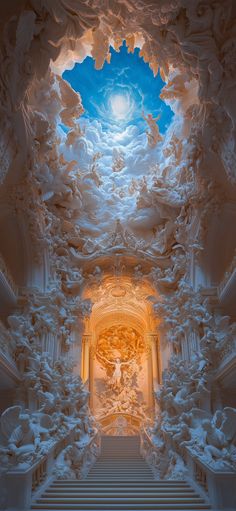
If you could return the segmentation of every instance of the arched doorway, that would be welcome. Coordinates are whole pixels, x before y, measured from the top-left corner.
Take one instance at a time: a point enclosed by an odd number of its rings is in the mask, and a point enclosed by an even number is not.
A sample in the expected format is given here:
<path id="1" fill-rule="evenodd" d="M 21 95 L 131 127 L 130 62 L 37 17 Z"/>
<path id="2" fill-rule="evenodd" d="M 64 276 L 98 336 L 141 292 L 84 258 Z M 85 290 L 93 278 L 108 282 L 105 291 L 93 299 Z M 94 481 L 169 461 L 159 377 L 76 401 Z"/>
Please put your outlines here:
<path id="1" fill-rule="evenodd" d="M 153 315 L 151 305 L 148 299 L 153 292 L 150 285 L 144 280 L 137 283 L 129 276 L 115 277 L 108 276 L 96 287 L 88 288 L 85 295 L 94 301 L 90 318 L 86 321 L 86 325 L 82 343 L 81 374 L 90 391 L 90 404 L 92 412 L 100 423 L 103 434 L 116 435 L 130 435 L 137 434 L 143 421 L 153 417 L 154 405 L 154 393 L 160 383 L 161 376 L 161 361 L 159 341 L 157 329 L 157 321 Z"/>

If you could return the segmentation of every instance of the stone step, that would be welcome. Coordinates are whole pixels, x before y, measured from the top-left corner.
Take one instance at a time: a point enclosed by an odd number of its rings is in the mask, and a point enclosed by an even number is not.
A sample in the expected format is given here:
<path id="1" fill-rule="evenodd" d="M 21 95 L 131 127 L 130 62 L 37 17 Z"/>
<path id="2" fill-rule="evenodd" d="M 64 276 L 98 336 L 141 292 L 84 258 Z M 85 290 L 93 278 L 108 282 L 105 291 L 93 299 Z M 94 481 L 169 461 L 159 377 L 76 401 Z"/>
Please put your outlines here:
<path id="1" fill-rule="evenodd" d="M 125 477 L 132 474 L 134 477 L 136 474 L 141 475 L 148 475 L 150 478 L 152 474 L 151 470 L 147 469 L 135 469 L 131 471 L 127 469 L 125 469 L 113 467 L 113 473 L 117 475 L 123 474 L 123 477 Z M 109 470 L 110 469 L 95 468 L 97 469 L 92 469 L 89 474 L 89 475 L 102 474 L 100 475 L 104 474 L 107 478 L 107 476 L 109 477 L 111 473 L 111 469 Z"/>
<path id="2" fill-rule="evenodd" d="M 88 481 L 96 481 L 97 477 L 99 480 L 103 480 L 103 481 L 109 478 L 109 480 L 113 481 L 117 479 L 117 480 L 122 481 L 124 477 L 125 473 L 123 471 L 122 473 L 111 476 L 110 473 L 104 474 L 94 474 L 96 475 L 91 474 L 88 479 Z M 129 472 L 129 476 L 127 473 L 126 481 L 128 482 L 140 480 L 138 481 L 149 481 L 150 479 L 150 474 L 146 475 L 142 473 L 138 474 L 130 474 Z"/>
<path id="3" fill-rule="evenodd" d="M 84 480 L 77 480 L 79 481 L 73 480 L 71 481 L 61 480 L 53 482 L 50 487 L 53 488 L 57 488 L 61 487 L 68 488 L 87 488 L 85 487 L 92 488 L 102 488 L 103 486 L 106 488 L 113 487 L 117 489 L 122 488 L 126 488 L 142 489 L 142 485 L 138 482 L 136 480 L 127 482 L 127 480 L 113 481 L 109 480 L 101 482 L 96 483 L 96 481 L 92 483 L 86 479 Z M 152 489 L 160 488 L 164 488 L 170 491 L 170 489 L 178 489 L 191 488 L 186 482 L 180 483 L 174 482 L 170 484 L 165 481 L 152 481 L 148 480 L 150 481 L 145 481 L 145 488 L 154 488 Z"/>
<path id="4" fill-rule="evenodd" d="M 132 497 L 138 495 L 140 496 L 145 495 L 150 495 L 162 497 L 170 496 L 171 494 L 178 497 L 191 497 L 197 495 L 194 491 L 188 491 L 184 492 L 180 491 L 171 491 L 173 492 L 165 491 L 160 491 L 158 494 L 157 490 L 150 490 L 152 491 L 145 490 L 135 491 L 131 491 L 127 489 L 127 490 L 122 491 L 122 495 L 128 496 L 130 495 Z M 51 497 L 56 495 L 63 496 L 73 496 L 77 497 L 87 496 L 89 492 L 85 491 L 72 490 L 46 490 L 44 494 L 47 498 L 50 494 Z M 89 493 L 91 495 L 96 496 L 107 495 L 105 496 L 114 495 L 120 496 L 121 493 L 116 490 L 112 490 L 109 488 L 106 492 L 103 490 L 90 490 Z"/>
<path id="5" fill-rule="evenodd" d="M 120 496 L 116 495 L 114 501 L 114 495 L 113 498 L 107 496 L 102 499 L 103 504 L 104 503 L 121 503 L 135 503 L 139 504 L 144 503 L 153 503 L 157 502 L 166 503 L 167 499 L 169 503 L 174 503 L 177 501 L 185 503 L 189 502 L 192 503 L 204 503 L 204 499 L 200 497 L 196 496 L 184 497 L 175 496 L 167 497 L 161 497 L 158 495 L 157 497 L 149 496 L 144 498 L 140 496 L 136 497 Z M 36 503 L 44 503 L 48 501 L 55 503 L 81 503 L 81 502 L 90 504 L 98 502 L 98 497 L 90 497 L 85 498 L 79 497 L 70 497 L 65 499 L 64 500 L 62 496 L 58 497 L 50 497 L 50 499 L 47 497 L 43 497 L 36 500 Z"/>
<path id="6" fill-rule="evenodd" d="M 187 481 L 181 480 L 157 480 L 151 479 L 149 482 L 150 485 L 157 486 L 157 485 L 164 486 L 162 485 L 171 486 L 178 486 L 183 485 L 189 487 L 191 487 L 190 486 Z M 66 484 L 83 485 L 87 483 L 88 481 L 87 479 L 83 480 L 79 479 L 80 480 L 74 479 L 60 479 L 62 480 L 57 479 L 59 480 L 55 480 L 50 484 L 55 485 Z M 105 484 L 109 483 L 109 479 L 103 483 Z M 124 485 L 126 482 L 126 480 L 123 480 Z"/>
<path id="7" fill-rule="evenodd" d="M 141 465 L 142 466 L 135 464 L 137 465 L 131 465 L 126 466 L 126 464 L 123 464 L 123 466 L 120 464 L 118 465 L 114 463 L 109 466 L 103 465 L 105 464 L 100 463 L 99 465 L 93 467 L 90 472 L 95 471 L 111 470 L 113 471 L 120 470 L 124 470 L 127 472 L 128 470 L 139 471 L 151 472 L 151 471 L 150 467 Z"/>
<path id="8" fill-rule="evenodd" d="M 94 495 L 98 498 L 105 497 L 113 497 L 117 495 L 117 490 L 111 491 L 98 491 L 100 490 L 85 492 L 87 491 L 69 490 L 71 491 L 57 490 L 48 490 L 44 492 L 44 497 L 56 497 L 57 495 L 64 498 L 76 497 L 89 497 Z M 130 498 L 136 497 L 138 496 L 142 498 L 147 497 L 152 497 L 165 498 L 170 496 L 170 492 L 165 492 L 162 491 L 158 492 L 154 490 L 152 491 L 142 491 L 137 492 L 123 491 L 122 493 L 125 497 Z M 192 491 L 187 492 L 178 492 L 174 491 L 176 492 L 171 492 L 176 498 L 194 497 L 198 495 Z"/>
<path id="9" fill-rule="evenodd" d="M 102 481 L 96 482 L 97 481 L 92 482 L 87 480 L 80 480 L 80 484 L 78 485 L 72 483 L 68 484 L 64 484 L 63 480 L 59 485 L 55 483 L 50 485 L 49 489 L 50 488 L 54 490 L 64 489 L 68 489 L 68 491 L 76 490 L 81 491 L 85 488 L 85 491 L 98 490 L 103 490 L 103 488 L 107 488 L 108 491 L 111 490 L 119 491 L 121 487 L 125 490 L 132 491 L 142 491 L 148 489 L 148 491 L 159 491 L 161 490 L 169 492 L 170 491 L 196 491 L 188 485 L 163 485 L 155 484 L 158 481 L 154 481 L 154 485 L 148 481 L 144 481 L 143 485 L 141 481 L 129 481 L 123 482 L 122 480 L 116 481 L 110 480 L 106 482 Z M 86 484 L 81 484 L 86 481 Z"/>
<path id="10" fill-rule="evenodd" d="M 135 467 L 140 468 L 150 468 L 142 461 L 138 460 L 135 462 L 126 461 L 123 459 L 122 459 L 118 461 L 117 460 L 113 460 L 113 462 L 108 462 L 101 460 L 97 461 L 96 466 L 96 468 L 105 467 L 109 467 L 107 468 L 114 467 L 126 467 L 124 468 L 130 467 L 134 469 Z"/>
<path id="11" fill-rule="evenodd" d="M 92 482 L 98 481 L 100 482 L 104 481 L 104 477 L 98 477 L 94 478 L 90 478 L 89 480 Z M 118 477 L 114 476 L 111 480 L 112 481 L 120 481 L 118 482 L 122 481 L 122 479 Z M 140 478 L 138 478 L 138 475 L 135 480 L 137 481 L 144 482 L 145 480 L 146 479 L 140 476 Z M 146 481 L 149 481 L 149 477 L 148 478 L 147 476 Z M 128 479 L 128 481 L 132 482 L 132 479 Z"/>
<path id="12" fill-rule="evenodd" d="M 161 503 L 147 504 L 126 504 L 121 506 L 120 504 L 110 504 L 98 503 L 90 505 L 91 504 L 86 505 L 84 504 L 81 506 L 77 504 L 33 504 L 31 509 L 42 509 L 46 511 L 67 511 L 71 510 L 80 511 L 151 511 L 192 511 L 209 510 L 210 506 L 206 504 L 191 504 L 177 503 L 171 504 L 169 503 L 165 504 Z"/>
<path id="13" fill-rule="evenodd" d="M 144 460 L 138 458 L 135 460 L 127 459 L 127 460 L 123 458 L 118 459 L 114 459 L 114 457 L 112 460 L 109 458 L 105 460 L 106 459 L 99 458 L 97 462 L 96 461 L 96 466 L 105 465 L 110 466 L 115 464 L 116 465 L 120 465 L 122 464 L 126 466 L 128 465 L 133 466 L 147 466 Z"/>
<path id="14" fill-rule="evenodd" d="M 122 465 L 118 465 L 114 464 L 108 467 L 101 464 L 100 465 L 93 468 L 92 469 L 90 472 L 108 471 L 108 473 L 111 469 L 114 471 L 119 471 L 123 470 L 127 472 L 131 469 L 132 471 L 137 472 L 143 471 L 146 472 L 150 473 L 151 471 L 152 470 L 148 467 L 142 466 L 128 466 L 124 465 L 122 468 Z"/>
<path id="15" fill-rule="evenodd" d="M 103 461 L 116 460 L 121 460 L 125 462 L 126 460 L 129 461 L 136 463 L 139 461 L 140 461 L 140 456 L 136 455 L 136 456 L 126 453 L 128 454 L 126 455 L 119 453 L 115 454 L 117 453 L 109 452 L 105 457 L 104 455 L 99 457 L 99 460 Z"/>
<path id="16" fill-rule="evenodd" d="M 146 478 L 150 479 L 151 476 L 150 476 L 149 472 L 146 473 L 142 471 L 138 472 L 139 471 L 134 471 L 133 473 L 122 471 L 118 471 L 111 477 L 110 475 L 110 471 L 102 471 L 100 472 L 91 472 L 88 478 L 88 480 L 95 479 L 98 475 L 100 478 L 104 477 L 105 479 L 110 478 L 115 478 L 121 479 L 125 477 L 129 479 L 131 478 L 135 479 L 137 475 L 137 477 L 145 479 Z"/>

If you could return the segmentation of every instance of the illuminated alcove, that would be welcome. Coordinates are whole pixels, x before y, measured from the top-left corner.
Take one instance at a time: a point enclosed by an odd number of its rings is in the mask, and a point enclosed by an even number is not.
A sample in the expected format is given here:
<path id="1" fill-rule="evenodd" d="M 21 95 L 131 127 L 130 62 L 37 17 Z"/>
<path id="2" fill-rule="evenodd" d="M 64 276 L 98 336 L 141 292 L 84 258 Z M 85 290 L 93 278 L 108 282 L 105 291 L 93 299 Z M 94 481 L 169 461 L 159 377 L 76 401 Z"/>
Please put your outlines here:
<path id="1" fill-rule="evenodd" d="M 81 375 L 90 390 L 90 406 L 93 413 L 100 424 L 104 434 L 121 435 L 130 435 L 139 433 L 141 425 L 147 418 L 152 419 L 155 407 L 154 400 L 154 393 L 161 383 L 162 361 L 160 342 L 157 329 L 159 321 L 154 316 L 149 298 L 156 293 L 148 282 L 143 281 L 137 282 L 128 275 L 118 276 L 106 275 L 99 286 L 94 285 L 86 290 L 84 296 L 92 301 L 93 305 L 90 317 L 86 320 L 85 329 L 82 340 L 81 367 Z"/>

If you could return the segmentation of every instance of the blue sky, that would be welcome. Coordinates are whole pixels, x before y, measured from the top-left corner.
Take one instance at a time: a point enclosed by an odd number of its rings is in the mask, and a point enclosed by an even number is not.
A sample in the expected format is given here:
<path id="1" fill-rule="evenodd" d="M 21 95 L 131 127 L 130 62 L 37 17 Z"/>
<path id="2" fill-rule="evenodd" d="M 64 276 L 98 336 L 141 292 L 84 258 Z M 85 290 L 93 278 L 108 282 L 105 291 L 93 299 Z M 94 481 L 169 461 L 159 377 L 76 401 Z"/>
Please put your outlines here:
<path id="1" fill-rule="evenodd" d="M 77 122 L 84 132 L 74 140 L 72 145 L 66 144 L 68 128 L 59 124 L 59 134 L 61 138 L 61 149 L 66 161 L 77 161 L 76 175 L 79 179 L 83 205 L 78 221 L 80 228 L 95 237 L 112 229 L 118 218 L 132 230 L 140 231 L 151 228 L 156 224 L 156 209 L 152 202 L 136 203 L 141 189 L 146 186 L 143 176 L 152 183 L 153 175 L 160 175 L 167 164 L 163 149 L 171 136 L 176 118 L 170 108 L 159 97 L 164 84 L 159 75 L 155 78 L 152 71 L 139 55 L 139 50 L 135 49 L 134 54 L 129 54 L 124 44 L 119 53 L 111 48 L 111 63 L 105 63 L 101 70 L 95 70 L 93 58 L 88 57 L 80 64 L 76 64 L 72 70 L 66 70 L 62 75 L 81 96 L 85 112 Z M 161 115 L 158 125 L 164 139 L 154 147 L 149 147 L 147 134 L 148 126 L 141 113 L 144 109 L 144 114 Z M 96 154 L 96 172 L 100 182 L 96 179 L 92 171 Z M 122 163 L 117 171 L 117 161 Z M 154 235 L 150 230 L 149 235 Z"/>
<path id="2" fill-rule="evenodd" d="M 139 56 L 139 50 L 136 48 L 133 54 L 128 53 L 124 43 L 122 47 L 118 53 L 111 48 L 111 64 L 105 62 L 104 67 L 100 70 L 95 70 L 93 58 L 88 57 L 80 64 L 77 63 L 72 70 L 66 70 L 63 74 L 63 78 L 67 80 L 73 88 L 81 94 L 83 105 L 85 109 L 85 113 L 82 118 L 87 119 L 91 121 L 96 120 L 101 123 L 102 129 L 118 131 L 123 130 L 128 126 L 135 125 L 140 133 L 148 128 L 142 117 L 142 109 L 146 113 L 152 113 L 154 117 L 161 113 L 160 119 L 158 122 L 160 132 L 164 134 L 172 119 L 173 113 L 168 105 L 165 104 L 159 97 L 162 88 L 164 84 L 159 74 L 155 78 L 148 65 Z"/>

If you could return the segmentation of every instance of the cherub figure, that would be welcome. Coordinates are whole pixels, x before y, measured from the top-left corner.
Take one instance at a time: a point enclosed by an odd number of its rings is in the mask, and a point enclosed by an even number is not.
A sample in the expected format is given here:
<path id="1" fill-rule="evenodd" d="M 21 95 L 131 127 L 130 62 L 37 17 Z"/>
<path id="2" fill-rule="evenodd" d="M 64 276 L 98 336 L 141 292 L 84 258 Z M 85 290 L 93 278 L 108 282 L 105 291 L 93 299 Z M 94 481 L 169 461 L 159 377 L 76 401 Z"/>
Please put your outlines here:
<path id="1" fill-rule="evenodd" d="M 142 116 L 143 118 L 147 123 L 150 129 L 150 131 L 146 131 L 148 142 L 149 147 L 154 148 L 157 144 L 159 142 L 163 140 L 163 138 L 160 134 L 159 129 L 157 122 L 160 118 L 160 113 L 155 119 L 151 113 L 146 116 L 145 117 L 144 112 L 142 112 Z"/>

